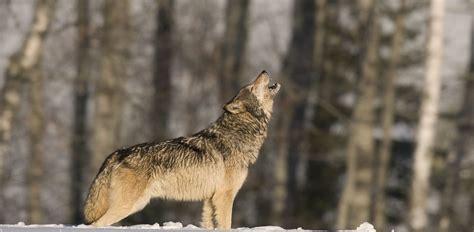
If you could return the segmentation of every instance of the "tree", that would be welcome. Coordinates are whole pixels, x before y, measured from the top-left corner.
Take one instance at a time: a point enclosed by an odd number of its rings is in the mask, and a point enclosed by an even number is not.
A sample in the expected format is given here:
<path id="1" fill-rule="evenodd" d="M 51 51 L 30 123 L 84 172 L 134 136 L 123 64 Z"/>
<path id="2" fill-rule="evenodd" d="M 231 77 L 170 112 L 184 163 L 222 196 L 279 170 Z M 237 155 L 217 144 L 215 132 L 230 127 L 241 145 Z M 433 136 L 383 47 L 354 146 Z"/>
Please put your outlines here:
<path id="1" fill-rule="evenodd" d="M 169 134 L 167 125 L 170 111 L 171 87 L 171 72 L 173 57 L 173 32 L 174 28 L 173 9 L 174 1 L 170 0 L 158 0 L 158 11 L 156 15 L 156 25 L 154 45 L 155 50 L 154 57 L 154 69 L 153 76 L 154 97 L 152 115 L 154 127 L 154 134 L 157 140 L 163 140 L 168 138 Z"/>
<path id="2" fill-rule="evenodd" d="M 297 190 L 302 192 L 306 185 L 306 180 L 308 163 L 310 148 L 312 142 L 310 134 L 313 127 L 312 123 L 315 115 L 315 107 L 317 99 L 317 84 L 322 77 L 323 73 L 323 69 L 322 64 L 324 59 L 323 55 L 324 49 L 323 45 L 324 41 L 325 30 L 326 4 L 326 0 L 320 0 L 316 2 L 315 11 L 316 15 L 315 17 L 314 34 L 313 57 L 313 62 L 312 66 L 313 78 L 311 85 L 307 91 L 304 101 L 304 111 L 302 119 L 302 139 L 298 141 L 296 148 L 298 159 L 295 169 L 294 179 Z"/>
<path id="3" fill-rule="evenodd" d="M 468 73 L 465 78 L 464 90 L 464 94 L 461 105 L 461 109 L 457 117 L 457 137 L 453 150 L 448 158 L 446 185 L 443 193 L 441 213 L 441 218 L 439 221 L 439 231 L 443 232 L 452 231 L 460 231 L 469 230 L 472 226 L 472 221 L 468 220 L 474 215 L 474 207 L 472 195 L 474 189 L 472 188 L 474 181 L 472 157 L 474 156 L 474 92 L 474 21 L 471 21 L 471 28 L 470 61 L 468 69 Z M 456 199 L 463 198 L 470 199 L 471 203 L 461 205 L 466 209 L 457 209 Z M 464 172 L 463 176 L 460 172 Z"/>
<path id="4" fill-rule="evenodd" d="M 426 209 L 426 203 L 429 186 L 429 181 L 432 158 L 432 150 L 438 116 L 438 108 L 441 84 L 440 78 L 441 72 L 441 65 L 443 50 L 443 30 L 444 8 L 444 0 L 433 0 L 430 4 L 430 18 L 427 50 L 427 54 L 425 64 L 425 71 L 423 93 L 416 140 L 417 145 L 414 153 L 413 176 L 411 190 L 410 222 L 409 223 L 413 231 L 425 231 L 428 225 L 428 221 Z"/>
<path id="5" fill-rule="evenodd" d="M 49 29 L 53 15 L 55 0 L 40 0 L 36 5 L 32 24 L 28 33 L 22 45 L 18 51 L 10 57 L 5 76 L 5 82 L 0 94 L 0 182 L 3 182 L 3 160 L 11 141 L 11 137 L 14 124 L 13 121 L 18 112 L 20 101 L 20 94 L 24 83 L 28 81 L 33 81 L 34 89 L 39 90 L 35 84 L 39 84 L 42 80 L 32 80 L 36 77 L 38 77 L 37 73 L 43 52 L 44 41 L 46 34 Z M 37 217 L 38 203 L 34 201 L 39 198 L 39 191 L 30 193 L 30 210 L 34 211 L 31 215 L 30 222 L 38 222 L 39 218 Z M 40 174 L 36 168 L 30 172 L 30 183 L 34 185 L 35 177 Z M 32 157 L 31 164 L 36 165 L 34 163 L 36 158 L 32 152 Z M 29 186 L 34 189 L 37 187 Z M 36 132 L 39 133 L 38 129 Z"/>
<path id="6" fill-rule="evenodd" d="M 77 52 L 76 63 L 77 73 L 74 82 L 74 113 L 71 149 L 72 153 L 71 162 L 71 192 L 72 222 L 79 225 L 83 220 L 82 206 L 84 201 L 84 194 L 87 190 L 87 183 L 84 179 L 84 172 L 86 167 L 90 160 L 90 153 L 87 140 L 88 135 L 87 130 L 87 123 L 89 91 L 88 89 L 90 70 L 91 66 L 89 61 L 90 57 L 89 53 L 90 47 L 89 16 L 89 0 L 76 0 L 77 12 Z"/>
<path id="7" fill-rule="evenodd" d="M 360 64 L 358 72 L 360 78 L 357 89 L 357 98 L 350 123 L 346 162 L 347 173 L 344 187 L 338 208 L 337 228 L 342 229 L 347 227 L 352 228 L 369 219 L 372 187 L 372 168 L 374 143 L 372 133 L 374 117 L 374 102 L 376 86 L 376 74 L 379 43 L 380 26 L 378 20 L 377 6 L 375 1 L 359 1 L 360 12 L 359 19 L 359 42 L 361 46 L 360 55 Z M 363 36 L 365 32 L 368 37 Z"/>
<path id="8" fill-rule="evenodd" d="M 93 131 L 92 162 L 90 174 L 95 174 L 99 169 L 106 156 L 116 149 L 116 147 L 120 140 L 120 135 L 124 89 L 123 84 L 126 80 L 127 75 L 128 50 L 129 40 L 129 0 L 120 1 L 106 0 L 103 6 L 103 13 L 104 21 L 102 33 L 100 36 L 100 44 L 101 52 L 99 60 L 100 66 L 100 75 L 97 80 L 95 94 L 95 113 Z"/>
<path id="9" fill-rule="evenodd" d="M 232 97 L 228 94 L 233 94 L 235 90 L 239 88 L 241 84 L 240 82 L 247 40 L 247 28 L 248 10 L 250 2 L 249 0 L 244 0 L 238 1 L 228 0 L 226 5 L 225 24 L 226 26 L 220 53 L 221 58 L 220 59 L 221 64 L 219 68 L 218 78 L 220 78 L 221 88 L 221 99 L 228 99 Z"/>
<path id="10" fill-rule="evenodd" d="M 388 68 L 384 80 L 383 108 L 382 117 L 383 136 L 381 145 L 378 152 L 379 156 L 379 160 L 374 177 L 376 178 L 376 182 L 374 206 L 374 218 L 375 228 L 381 229 L 385 228 L 385 190 L 387 171 L 391 155 L 392 143 L 392 131 L 395 113 L 395 82 L 400 58 L 401 48 L 404 36 L 404 21 L 406 0 L 401 0 L 398 12 L 395 17 L 395 28 L 392 36 L 391 47 L 391 54 L 389 59 Z"/>
<path id="11" fill-rule="evenodd" d="M 42 223 L 43 219 L 42 214 L 41 187 L 43 184 L 44 169 L 43 171 L 44 147 L 43 139 L 45 130 L 44 95 L 44 89 L 42 73 L 37 67 L 32 71 L 30 85 L 30 97 L 31 111 L 29 116 L 30 132 L 30 158 L 27 177 L 28 185 L 28 203 L 29 223 L 34 224 Z"/>
<path id="12" fill-rule="evenodd" d="M 314 62 L 315 18 L 316 5 L 314 1 L 295 0 L 293 8 L 292 27 L 292 32 L 286 56 L 283 61 L 282 70 L 282 75 L 287 82 L 287 87 L 283 89 L 282 96 L 284 102 L 280 106 L 286 111 L 285 115 L 275 119 L 279 121 L 278 135 L 280 137 L 276 140 L 285 139 L 289 141 L 279 143 L 277 154 L 275 174 L 276 180 L 274 202 L 273 219 L 281 222 L 282 217 L 293 215 L 296 207 L 296 167 L 300 158 L 299 146 L 302 139 L 303 121 L 305 113 L 309 91 L 309 86 L 313 85 L 314 71 Z M 286 216 L 282 213 L 286 209 Z"/>

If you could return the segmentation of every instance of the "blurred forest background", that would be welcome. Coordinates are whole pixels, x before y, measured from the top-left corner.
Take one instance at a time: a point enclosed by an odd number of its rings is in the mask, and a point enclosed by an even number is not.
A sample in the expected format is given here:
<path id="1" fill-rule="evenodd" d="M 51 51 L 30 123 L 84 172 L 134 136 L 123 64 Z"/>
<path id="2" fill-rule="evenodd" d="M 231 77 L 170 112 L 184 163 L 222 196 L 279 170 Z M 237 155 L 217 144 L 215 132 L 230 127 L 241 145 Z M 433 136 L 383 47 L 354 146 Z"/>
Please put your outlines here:
<path id="1" fill-rule="evenodd" d="M 365 220 L 375 224 L 377 229 L 404 231 L 472 231 L 474 225 L 474 2 L 466 0 L 360 0 L 354 1 L 332 0 L 119 0 L 0 0 L 0 223 L 82 223 L 82 205 L 90 184 L 104 158 L 116 149 L 138 143 L 187 135 L 204 128 L 222 113 L 221 107 L 242 86 L 264 69 L 283 86 L 281 92 L 275 99 L 274 114 L 266 143 L 257 162 L 249 171 L 249 177 L 237 197 L 234 206 L 233 226 L 277 225 L 287 228 L 303 227 L 313 229 L 354 228 Z M 184 203 L 155 200 L 146 209 L 124 220 L 122 225 L 175 221 L 199 224 L 201 203 Z"/>

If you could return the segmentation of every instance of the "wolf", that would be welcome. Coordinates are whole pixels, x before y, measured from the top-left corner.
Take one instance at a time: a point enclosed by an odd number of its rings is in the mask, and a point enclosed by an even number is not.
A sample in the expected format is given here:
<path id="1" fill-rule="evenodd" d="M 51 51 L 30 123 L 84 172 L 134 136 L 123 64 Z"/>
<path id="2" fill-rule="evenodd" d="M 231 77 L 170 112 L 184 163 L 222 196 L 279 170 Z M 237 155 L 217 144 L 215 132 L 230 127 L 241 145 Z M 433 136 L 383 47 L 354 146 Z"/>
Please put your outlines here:
<path id="1" fill-rule="evenodd" d="M 270 85 L 270 77 L 266 71 L 262 71 L 253 82 L 242 87 L 236 95 L 223 107 L 224 111 L 220 117 L 207 128 L 188 137 L 181 137 L 161 142 L 144 143 L 115 151 L 106 158 L 99 171 L 92 183 L 85 203 L 84 214 L 86 222 L 96 226 L 105 226 L 113 224 L 134 213 L 144 208 L 152 198 L 162 198 L 183 201 L 203 201 L 202 221 L 201 226 L 208 229 L 216 228 L 223 229 L 230 229 L 231 225 L 233 201 L 246 178 L 249 166 L 256 162 L 261 147 L 267 135 L 268 124 L 271 117 L 274 97 L 279 91 L 281 85 L 277 83 Z"/>

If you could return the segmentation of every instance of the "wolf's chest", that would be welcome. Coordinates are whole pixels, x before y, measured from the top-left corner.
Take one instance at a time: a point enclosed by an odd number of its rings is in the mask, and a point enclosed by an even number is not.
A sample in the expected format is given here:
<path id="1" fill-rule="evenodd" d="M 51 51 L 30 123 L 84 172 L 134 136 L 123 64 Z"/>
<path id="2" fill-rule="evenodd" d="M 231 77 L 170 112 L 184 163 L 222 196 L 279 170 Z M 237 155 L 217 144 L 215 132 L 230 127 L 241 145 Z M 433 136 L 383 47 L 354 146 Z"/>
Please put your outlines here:
<path id="1" fill-rule="evenodd" d="M 215 192 L 216 186 L 221 185 L 224 180 L 225 170 L 223 163 L 211 163 L 175 169 L 160 173 L 159 173 L 152 178 L 150 185 L 151 194 L 153 197 L 157 197 L 177 200 L 186 201 L 196 201 L 208 198 Z"/>

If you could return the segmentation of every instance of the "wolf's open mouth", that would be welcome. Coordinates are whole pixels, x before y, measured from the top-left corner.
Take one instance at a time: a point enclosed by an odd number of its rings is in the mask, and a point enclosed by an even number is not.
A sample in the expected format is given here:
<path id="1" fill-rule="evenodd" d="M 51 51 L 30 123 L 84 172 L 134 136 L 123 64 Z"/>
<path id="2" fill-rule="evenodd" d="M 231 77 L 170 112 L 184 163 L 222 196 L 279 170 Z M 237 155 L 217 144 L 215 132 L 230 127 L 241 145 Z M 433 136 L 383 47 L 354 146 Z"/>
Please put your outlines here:
<path id="1" fill-rule="evenodd" d="M 277 94 L 279 90 L 281 85 L 278 83 L 274 83 L 273 85 L 269 85 L 268 87 L 269 93 L 270 91 L 271 96 L 273 96 Z"/>
<path id="2" fill-rule="evenodd" d="M 272 85 L 270 85 L 267 87 L 271 90 L 275 90 L 277 88 L 278 84 L 276 83 Z"/>

